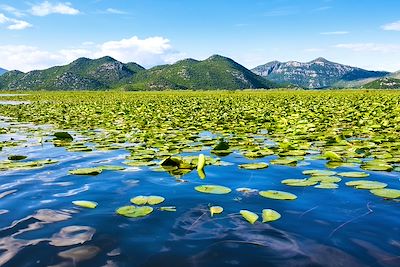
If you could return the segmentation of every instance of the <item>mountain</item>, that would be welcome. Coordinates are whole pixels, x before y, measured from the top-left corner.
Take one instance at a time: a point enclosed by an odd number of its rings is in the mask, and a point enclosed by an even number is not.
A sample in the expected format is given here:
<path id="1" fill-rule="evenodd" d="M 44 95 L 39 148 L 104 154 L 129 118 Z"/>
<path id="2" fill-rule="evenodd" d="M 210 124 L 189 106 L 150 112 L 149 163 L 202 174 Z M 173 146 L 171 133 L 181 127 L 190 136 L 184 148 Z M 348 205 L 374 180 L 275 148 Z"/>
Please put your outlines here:
<path id="1" fill-rule="evenodd" d="M 0 77 L 0 89 L 17 90 L 98 90 L 111 88 L 131 78 L 137 73 L 146 70 L 142 67 L 135 63 L 124 64 L 110 57 L 104 57 L 97 59 L 80 58 L 67 65 L 53 67 L 43 70 L 36 70 L 24 73 L 17 71 L 11 71 L 6 73 Z"/>
<path id="2" fill-rule="evenodd" d="M 373 81 L 362 86 L 362 88 L 371 89 L 400 89 L 400 79 L 388 77 L 384 77 Z"/>
<path id="3" fill-rule="evenodd" d="M 4 74 L 4 73 L 8 71 L 2 68 L 0 68 L 0 75 Z"/>
<path id="4" fill-rule="evenodd" d="M 379 78 L 389 74 L 388 72 L 374 71 L 370 71 L 337 63 L 331 62 L 323 58 L 319 58 L 305 63 L 294 61 L 285 62 L 273 61 L 255 68 L 251 70 L 257 74 L 274 82 L 284 84 L 291 84 L 306 88 L 323 88 L 337 86 L 349 86 L 349 84 L 357 84 L 357 81 L 360 81 L 371 78 Z"/>
<path id="5" fill-rule="evenodd" d="M 176 89 L 230 89 L 273 88 L 277 85 L 255 74 L 246 68 L 229 58 L 218 55 L 214 55 L 203 61 L 191 59 L 187 59 L 179 61 L 174 64 L 158 66 L 137 74 L 132 80 L 130 84 L 124 87 L 128 90 L 153 90 Z"/>

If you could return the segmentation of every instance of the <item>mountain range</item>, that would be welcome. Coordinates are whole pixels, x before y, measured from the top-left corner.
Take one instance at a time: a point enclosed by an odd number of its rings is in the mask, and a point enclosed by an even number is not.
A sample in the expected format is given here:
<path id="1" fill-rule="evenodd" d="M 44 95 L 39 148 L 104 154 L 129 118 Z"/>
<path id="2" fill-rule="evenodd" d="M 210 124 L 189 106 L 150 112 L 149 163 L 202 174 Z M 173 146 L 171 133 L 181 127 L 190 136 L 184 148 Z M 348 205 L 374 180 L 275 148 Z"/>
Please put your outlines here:
<path id="1" fill-rule="evenodd" d="M 2 68 L 0 68 L 0 75 L 4 74 L 4 73 L 8 71 Z"/>
<path id="2" fill-rule="evenodd" d="M 383 77 L 389 74 L 389 72 L 375 71 L 371 71 L 332 62 L 320 57 L 314 60 L 305 63 L 294 61 L 285 62 L 273 61 L 252 69 L 253 72 L 267 79 L 280 84 L 292 84 L 304 88 L 316 88 L 339 87 L 348 87 L 361 81 L 369 81 L 365 79 L 374 79 Z"/>
<path id="3" fill-rule="evenodd" d="M 331 62 L 323 58 L 319 58 L 305 63 L 295 61 L 283 62 L 273 61 L 250 70 L 229 58 L 218 55 L 214 55 L 204 60 L 185 59 L 172 64 L 158 66 L 147 69 L 135 63 L 122 63 L 108 56 L 96 59 L 80 58 L 67 65 L 53 67 L 43 70 L 36 70 L 25 73 L 17 70 L 7 71 L 0 76 L 0 90 L 107 90 L 111 89 L 130 90 L 148 90 L 189 89 L 193 90 L 206 89 L 247 89 L 286 87 L 296 87 L 312 89 L 339 87 L 388 88 L 400 88 L 400 72 L 392 73 L 381 71 L 372 71 Z"/>

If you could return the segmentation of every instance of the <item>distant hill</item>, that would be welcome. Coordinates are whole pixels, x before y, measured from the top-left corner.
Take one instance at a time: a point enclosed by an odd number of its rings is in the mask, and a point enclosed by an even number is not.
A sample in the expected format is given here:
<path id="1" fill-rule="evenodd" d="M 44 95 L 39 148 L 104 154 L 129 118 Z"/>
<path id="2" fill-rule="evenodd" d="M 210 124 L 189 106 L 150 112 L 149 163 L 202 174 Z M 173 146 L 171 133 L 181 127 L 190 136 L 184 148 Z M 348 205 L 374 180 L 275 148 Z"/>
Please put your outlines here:
<path id="1" fill-rule="evenodd" d="M 0 75 L 1 75 L 7 72 L 8 71 L 2 68 L 0 68 Z"/>
<path id="2" fill-rule="evenodd" d="M 36 70 L 25 73 L 18 71 L 10 71 L 0 77 L 0 89 L 5 90 L 100 90 L 117 88 L 125 90 L 154 90 L 177 89 L 234 89 L 257 88 L 269 88 L 276 87 L 275 83 L 270 82 L 252 72 L 231 59 L 217 55 L 202 61 L 188 59 L 179 61 L 174 64 L 158 66 L 147 70 L 135 63 L 122 63 L 110 57 L 105 57 L 97 59 L 80 58 L 65 66 L 57 66 L 43 70 Z"/>
<path id="3" fill-rule="evenodd" d="M 124 64 L 110 57 L 103 57 L 98 59 L 80 58 L 67 65 L 61 66 L 57 66 L 43 70 L 36 70 L 25 73 L 17 71 L 11 71 L 6 73 L 0 77 L 0 89 L 7 90 L 98 90 L 111 88 L 131 78 L 137 73 L 146 69 L 135 63 Z"/>
<path id="4" fill-rule="evenodd" d="M 282 84 L 291 84 L 305 88 L 323 88 L 339 86 L 344 87 L 351 85 L 359 86 L 366 79 L 383 77 L 389 74 L 388 72 L 376 71 L 370 71 L 329 61 L 323 58 L 318 58 L 316 59 L 305 63 L 293 61 L 285 62 L 273 61 L 255 68 L 251 70 L 257 74 L 274 82 Z"/>
<path id="5" fill-rule="evenodd" d="M 218 55 L 214 55 L 205 60 L 201 61 L 191 59 L 187 59 L 179 61 L 174 64 L 158 66 L 137 74 L 132 80 L 129 85 L 125 86 L 128 90 L 153 90 L 176 89 L 231 89 L 272 88 L 277 86 L 277 85 L 255 74 L 241 65 L 229 58 Z"/>
<path id="6" fill-rule="evenodd" d="M 393 78 L 389 77 L 385 77 L 373 81 L 362 86 L 362 88 L 373 89 L 400 89 L 400 79 Z"/>

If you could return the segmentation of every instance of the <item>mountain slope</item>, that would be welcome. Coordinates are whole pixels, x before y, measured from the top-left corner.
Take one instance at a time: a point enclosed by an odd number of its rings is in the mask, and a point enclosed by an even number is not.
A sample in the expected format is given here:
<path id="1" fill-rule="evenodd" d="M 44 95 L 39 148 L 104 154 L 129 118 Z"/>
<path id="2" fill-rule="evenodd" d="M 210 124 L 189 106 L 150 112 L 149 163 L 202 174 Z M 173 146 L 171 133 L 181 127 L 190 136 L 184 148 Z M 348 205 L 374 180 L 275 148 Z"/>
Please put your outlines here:
<path id="1" fill-rule="evenodd" d="M 4 73 L 8 71 L 2 68 L 0 68 L 0 75 L 4 74 Z"/>
<path id="2" fill-rule="evenodd" d="M 370 71 L 337 63 L 331 62 L 323 58 L 318 58 L 312 61 L 304 63 L 294 61 L 284 62 L 284 63 L 276 61 L 270 62 L 264 65 L 261 65 L 251 70 L 255 73 L 272 81 L 279 83 L 288 83 L 307 88 L 322 88 L 334 86 L 338 84 L 346 85 L 350 82 L 353 82 L 370 78 L 379 78 L 389 74 L 388 72 Z"/>
<path id="3" fill-rule="evenodd" d="M 385 77 L 373 81 L 362 86 L 362 88 L 371 89 L 400 89 L 400 79 L 393 78 L 389 77 Z"/>
<path id="4" fill-rule="evenodd" d="M 138 73 L 133 79 L 127 89 L 132 90 L 153 90 L 176 89 L 234 89 L 257 88 L 269 88 L 276 87 L 276 85 L 253 73 L 241 65 L 231 59 L 218 55 L 214 55 L 203 61 L 199 61 L 192 59 L 187 59 L 179 61 L 174 64 L 170 65 L 157 66 L 146 71 Z"/>
<path id="5" fill-rule="evenodd" d="M 110 57 L 103 57 L 98 59 L 80 58 L 67 65 L 61 66 L 57 66 L 43 70 L 36 70 L 25 73 L 15 71 L 9 72 L 0 77 L 0 89 L 31 90 L 97 90 L 110 88 L 127 80 L 133 77 L 136 73 L 144 70 L 144 68 L 134 63 L 124 64 Z"/>

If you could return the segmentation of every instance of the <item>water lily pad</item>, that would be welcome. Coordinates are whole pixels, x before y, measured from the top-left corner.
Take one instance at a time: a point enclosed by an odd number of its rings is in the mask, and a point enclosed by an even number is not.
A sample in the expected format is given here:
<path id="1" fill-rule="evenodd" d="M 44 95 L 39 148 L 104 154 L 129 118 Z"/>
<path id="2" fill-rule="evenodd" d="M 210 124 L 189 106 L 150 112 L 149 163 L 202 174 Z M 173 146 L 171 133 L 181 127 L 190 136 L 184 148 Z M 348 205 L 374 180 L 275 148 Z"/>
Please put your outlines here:
<path id="1" fill-rule="evenodd" d="M 245 219 L 250 223 L 253 224 L 257 221 L 259 217 L 256 213 L 246 210 L 240 210 L 240 213 L 243 217 Z"/>
<path id="2" fill-rule="evenodd" d="M 126 169 L 125 167 L 112 165 L 104 165 L 96 167 L 99 168 L 103 170 L 114 171 L 121 171 Z"/>
<path id="3" fill-rule="evenodd" d="M 331 151 L 327 151 L 322 155 L 326 158 L 331 161 L 332 161 L 336 162 L 335 161 L 339 162 L 344 161 L 342 160 L 344 159 L 335 152 Z"/>
<path id="4" fill-rule="evenodd" d="M 203 193 L 216 194 L 227 194 L 231 192 L 231 189 L 227 187 L 218 185 L 200 185 L 202 186 L 197 186 L 196 185 L 195 190 Z"/>
<path id="5" fill-rule="evenodd" d="M 143 206 L 139 207 L 133 206 L 125 206 L 118 208 L 116 211 L 116 213 L 123 216 L 132 218 L 143 217 L 149 215 L 153 210 L 153 208 L 149 206 Z"/>
<path id="6" fill-rule="evenodd" d="M 19 160 L 22 160 L 27 158 L 27 156 L 21 155 L 11 155 L 7 157 L 9 158 L 7 159 L 12 160 L 17 160 L 15 161 Z"/>
<path id="7" fill-rule="evenodd" d="M 388 185 L 385 183 L 375 181 L 363 180 L 357 180 L 355 181 L 351 181 L 344 183 L 348 186 L 354 187 L 357 189 L 379 189 L 384 188 Z"/>
<path id="8" fill-rule="evenodd" d="M 371 193 L 377 196 L 379 196 L 385 198 L 391 199 L 400 198 L 400 190 L 396 189 L 391 189 L 386 188 L 382 189 L 376 189 L 370 190 Z"/>
<path id="9" fill-rule="evenodd" d="M 298 197 L 297 196 L 291 193 L 282 191 L 270 190 L 266 190 L 268 191 L 260 191 L 259 194 L 264 197 L 273 199 L 284 200 L 294 200 Z"/>
<path id="10" fill-rule="evenodd" d="M 334 176 L 313 176 L 307 179 L 310 181 L 312 181 L 324 183 L 337 183 L 341 181 L 342 179 L 338 177 Z"/>
<path id="11" fill-rule="evenodd" d="M 72 135 L 67 132 L 57 132 L 55 133 L 54 134 L 54 135 L 57 139 L 62 140 L 73 140 L 73 139 Z"/>
<path id="12" fill-rule="evenodd" d="M 259 162 L 261 163 L 255 163 L 243 164 L 239 165 L 239 167 L 244 169 L 251 170 L 265 169 L 266 168 L 269 166 L 267 163 Z"/>
<path id="13" fill-rule="evenodd" d="M 324 176 L 331 176 L 336 174 L 336 172 L 327 170 L 306 170 L 302 172 L 303 174 L 307 175 Z"/>
<path id="14" fill-rule="evenodd" d="M 372 171 L 389 171 L 393 170 L 393 167 L 391 165 L 387 164 L 378 164 L 366 163 L 368 164 L 361 165 L 361 168 L 365 170 Z"/>
<path id="15" fill-rule="evenodd" d="M 282 183 L 289 186 L 300 186 L 298 187 L 305 186 L 312 186 L 317 184 L 318 183 L 317 181 L 313 181 L 308 179 L 286 179 L 281 181 L 281 183 Z"/>
<path id="16" fill-rule="evenodd" d="M 146 205 L 144 204 L 152 205 L 156 205 L 162 203 L 165 199 L 164 197 L 158 196 L 136 196 L 130 200 L 131 202 L 132 203 L 138 205 Z"/>
<path id="17" fill-rule="evenodd" d="M 284 158 L 279 158 L 277 159 L 271 160 L 270 163 L 276 165 L 294 165 L 298 162 L 297 161 L 296 159 Z"/>
<path id="18" fill-rule="evenodd" d="M 368 173 L 362 172 L 341 172 L 337 174 L 339 175 L 339 176 L 351 178 L 361 178 L 368 177 L 369 175 Z"/>
<path id="19" fill-rule="evenodd" d="M 262 221 L 263 223 L 270 222 L 278 220 L 281 216 L 277 211 L 270 209 L 263 209 L 262 212 Z"/>
<path id="20" fill-rule="evenodd" d="M 100 168 L 78 168 L 80 169 L 70 170 L 69 172 L 70 174 L 77 175 L 97 175 L 101 173 L 102 171 L 102 169 Z"/>
<path id="21" fill-rule="evenodd" d="M 93 209 L 97 207 L 98 203 L 93 201 L 77 200 L 78 201 L 73 201 L 72 203 L 77 206 L 87 208 Z"/>
<path id="22" fill-rule="evenodd" d="M 210 209 L 211 218 L 214 214 L 219 214 L 223 212 L 223 208 L 220 206 L 211 206 Z"/>

